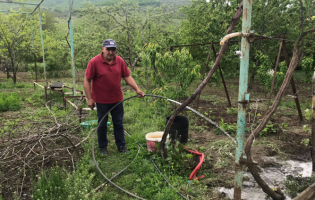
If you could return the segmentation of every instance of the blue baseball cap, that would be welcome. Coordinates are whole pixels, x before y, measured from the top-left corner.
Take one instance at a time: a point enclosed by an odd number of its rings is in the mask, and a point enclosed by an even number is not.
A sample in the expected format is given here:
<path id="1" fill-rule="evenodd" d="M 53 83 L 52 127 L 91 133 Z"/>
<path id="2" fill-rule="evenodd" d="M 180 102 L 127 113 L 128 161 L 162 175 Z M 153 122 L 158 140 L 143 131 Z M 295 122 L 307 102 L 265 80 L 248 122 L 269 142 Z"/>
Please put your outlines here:
<path id="1" fill-rule="evenodd" d="M 113 47 L 111 48 L 118 48 L 116 46 L 116 42 L 114 40 L 110 39 L 106 39 L 103 43 L 103 47 L 109 48 Z"/>

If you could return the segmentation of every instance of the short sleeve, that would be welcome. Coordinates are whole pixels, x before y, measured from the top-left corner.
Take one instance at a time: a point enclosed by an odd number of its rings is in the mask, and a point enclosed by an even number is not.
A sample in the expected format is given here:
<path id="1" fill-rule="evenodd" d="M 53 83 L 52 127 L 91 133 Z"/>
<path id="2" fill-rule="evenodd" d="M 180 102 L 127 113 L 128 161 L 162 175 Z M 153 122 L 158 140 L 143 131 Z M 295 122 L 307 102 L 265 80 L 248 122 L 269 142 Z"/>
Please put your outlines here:
<path id="1" fill-rule="evenodd" d="M 88 64 L 87 67 L 85 74 L 85 77 L 89 79 L 94 79 L 95 75 L 95 71 L 96 67 L 94 62 L 93 59 L 91 59 Z"/>
<path id="2" fill-rule="evenodd" d="M 123 78 L 126 77 L 130 76 L 130 72 L 127 66 L 125 61 L 122 59 L 122 76 Z"/>

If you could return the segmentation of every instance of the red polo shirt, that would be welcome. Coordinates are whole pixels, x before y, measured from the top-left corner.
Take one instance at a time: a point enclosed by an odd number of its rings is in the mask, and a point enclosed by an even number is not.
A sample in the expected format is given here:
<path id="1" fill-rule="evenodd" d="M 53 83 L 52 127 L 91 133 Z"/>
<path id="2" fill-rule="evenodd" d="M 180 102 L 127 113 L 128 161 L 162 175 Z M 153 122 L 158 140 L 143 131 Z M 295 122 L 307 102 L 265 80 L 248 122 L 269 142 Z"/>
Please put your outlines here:
<path id="1" fill-rule="evenodd" d="M 119 102 L 123 100 L 123 94 L 121 88 L 121 78 L 129 76 L 130 72 L 124 60 L 120 57 L 116 55 L 112 63 L 110 64 L 106 62 L 103 58 L 101 54 L 91 59 L 88 64 L 85 74 L 86 78 L 92 79 L 92 98 L 95 102 L 100 103 L 108 104 L 115 103 Z"/>

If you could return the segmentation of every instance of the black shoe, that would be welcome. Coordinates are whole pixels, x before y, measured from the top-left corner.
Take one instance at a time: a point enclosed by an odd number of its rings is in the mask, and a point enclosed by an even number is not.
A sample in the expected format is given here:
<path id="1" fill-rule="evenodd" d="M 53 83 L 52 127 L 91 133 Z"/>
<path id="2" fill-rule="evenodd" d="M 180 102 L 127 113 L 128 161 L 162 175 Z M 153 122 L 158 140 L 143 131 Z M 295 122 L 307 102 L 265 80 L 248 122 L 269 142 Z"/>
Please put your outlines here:
<path id="1" fill-rule="evenodd" d="M 119 148 L 118 146 L 118 151 L 124 153 L 129 153 L 129 150 L 125 147 L 127 146 L 120 146 Z"/>
<path id="2" fill-rule="evenodd" d="M 100 148 L 100 153 L 102 153 L 104 155 L 108 155 L 107 147 L 102 147 L 104 148 Z"/>

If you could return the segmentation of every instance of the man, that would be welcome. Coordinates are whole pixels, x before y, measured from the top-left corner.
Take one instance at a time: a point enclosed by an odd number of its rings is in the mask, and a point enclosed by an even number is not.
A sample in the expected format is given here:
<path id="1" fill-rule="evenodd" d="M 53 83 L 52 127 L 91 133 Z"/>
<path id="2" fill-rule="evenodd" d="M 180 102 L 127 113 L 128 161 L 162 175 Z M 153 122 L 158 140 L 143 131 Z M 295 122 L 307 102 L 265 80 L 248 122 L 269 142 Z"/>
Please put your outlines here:
<path id="1" fill-rule="evenodd" d="M 120 57 L 116 55 L 116 42 L 110 39 L 104 40 L 101 54 L 91 59 L 88 64 L 85 74 L 84 84 L 84 88 L 88 102 L 88 106 L 93 110 L 96 102 L 98 121 L 99 123 L 106 113 L 119 102 L 123 100 L 123 94 L 121 88 L 121 77 L 125 80 L 127 84 L 131 86 L 135 90 L 139 97 L 144 97 L 144 93 L 139 88 L 132 77 L 130 76 L 130 72 L 126 65 L 125 61 Z M 121 103 L 112 110 L 111 113 L 114 129 L 114 134 L 117 148 L 119 152 L 129 153 L 129 152 L 125 145 L 123 122 L 123 104 Z M 103 155 L 108 155 L 107 147 L 108 143 L 107 134 L 107 126 L 108 114 L 100 125 L 97 131 L 98 135 L 98 140 L 100 151 Z"/>

